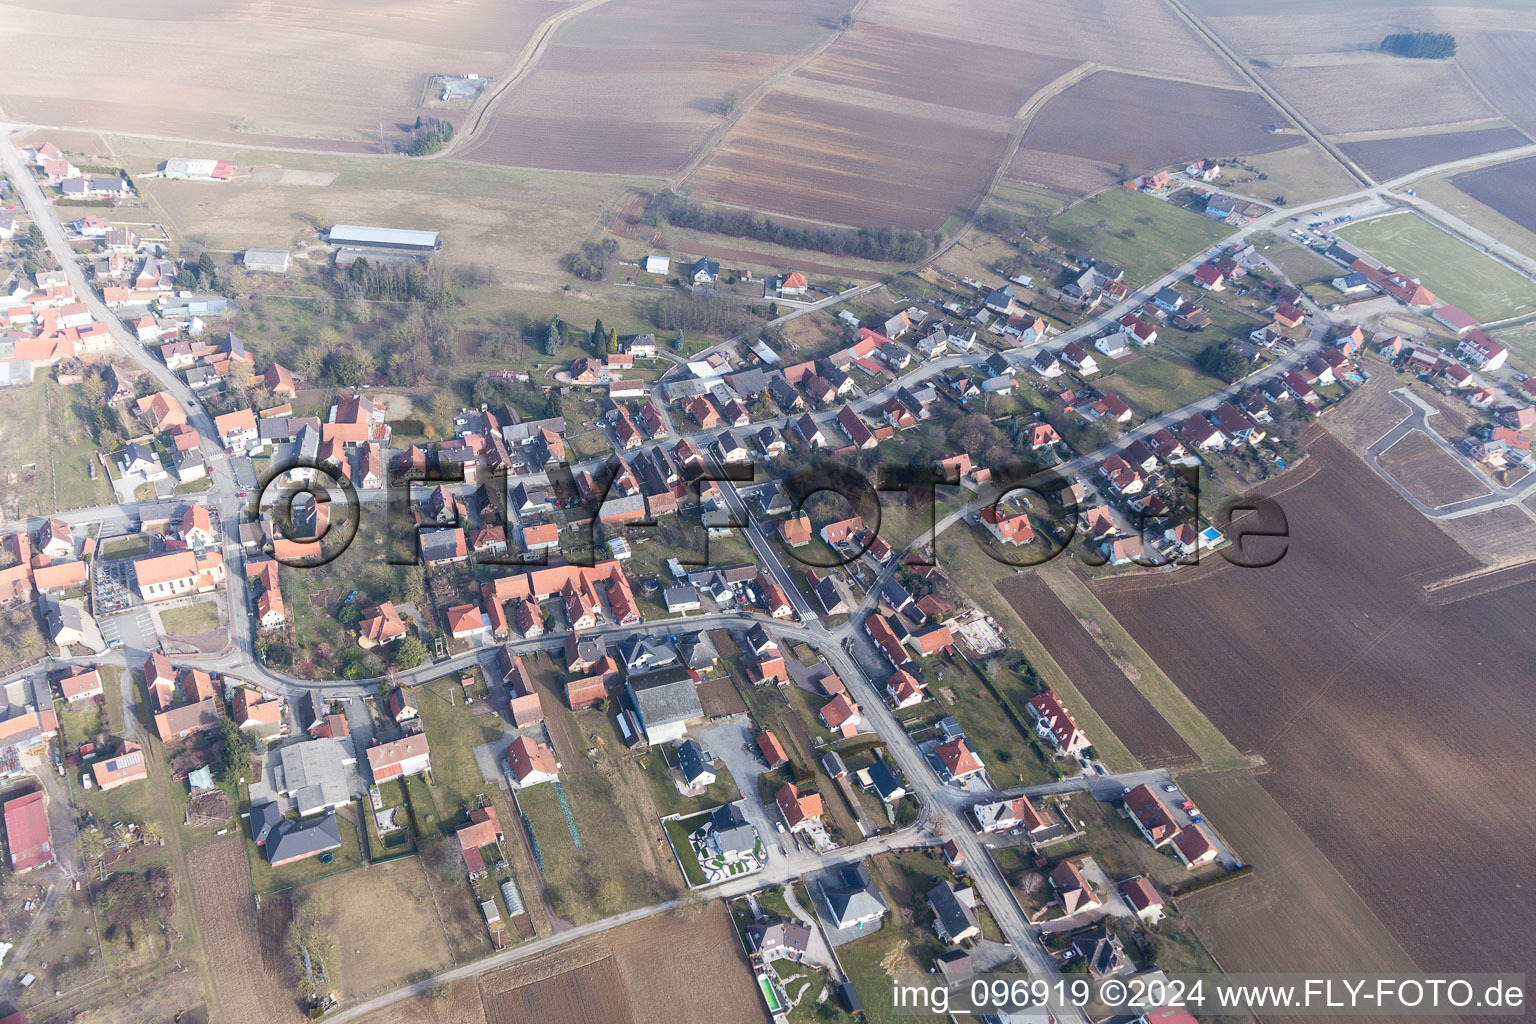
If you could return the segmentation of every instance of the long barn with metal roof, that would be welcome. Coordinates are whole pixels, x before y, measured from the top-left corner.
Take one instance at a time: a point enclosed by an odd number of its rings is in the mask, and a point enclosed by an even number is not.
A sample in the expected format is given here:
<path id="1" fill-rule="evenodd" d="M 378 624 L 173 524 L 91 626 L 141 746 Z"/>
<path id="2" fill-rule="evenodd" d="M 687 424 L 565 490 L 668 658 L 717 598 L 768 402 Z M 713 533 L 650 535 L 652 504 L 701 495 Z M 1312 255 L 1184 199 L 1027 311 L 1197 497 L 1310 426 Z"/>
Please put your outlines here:
<path id="1" fill-rule="evenodd" d="M 329 242 L 333 245 L 345 247 L 416 253 L 431 253 L 437 251 L 442 245 L 437 231 L 414 230 L 337 224 L 328 231 Z"/>

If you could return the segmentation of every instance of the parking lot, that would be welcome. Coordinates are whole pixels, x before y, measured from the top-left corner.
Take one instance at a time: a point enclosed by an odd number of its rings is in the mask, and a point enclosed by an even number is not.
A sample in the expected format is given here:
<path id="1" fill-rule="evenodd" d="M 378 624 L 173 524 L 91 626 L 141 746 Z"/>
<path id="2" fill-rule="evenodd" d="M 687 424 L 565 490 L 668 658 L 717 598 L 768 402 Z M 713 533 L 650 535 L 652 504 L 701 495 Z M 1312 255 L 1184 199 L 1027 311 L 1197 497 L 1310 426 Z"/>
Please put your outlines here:
<path id="1" fill-rule="evenodd" d="M 103 640 L 110 649 L 126 651 L 132 653 L 146 653 L 159 649 L 159 637 L 152 618 L 147 609 L 141 605 L 132 609 L 98 620 Z"/>

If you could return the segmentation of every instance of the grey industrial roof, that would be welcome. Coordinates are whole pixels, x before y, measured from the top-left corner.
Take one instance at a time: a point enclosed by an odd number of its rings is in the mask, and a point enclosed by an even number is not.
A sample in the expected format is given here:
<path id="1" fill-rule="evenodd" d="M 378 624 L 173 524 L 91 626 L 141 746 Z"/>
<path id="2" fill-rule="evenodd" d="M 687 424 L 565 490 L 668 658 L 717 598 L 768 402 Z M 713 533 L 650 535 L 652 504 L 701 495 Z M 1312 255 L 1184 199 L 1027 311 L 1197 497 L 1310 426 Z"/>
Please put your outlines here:
<path id="1" fill-rule="evenodd" d="M 351 798 L 344 770 L 346 764 L 356 760 L 352 752 L 335 738 L 319 738 L 288 744 L 280 748 L 278 769 L 281 793 L 294 794 L 298 799 L 301 810 L 345 803 Z"/>
<path id="2" fill-rule="evenodd" d="M 329 229 L 328 238 L 332 244 L 371 245 L 405 245 L 435 248 L 439 240 L 438 231 L 386 228 L 338 224 Z"/>
<path id="3" fill-rule="evenodd" d="M 672 678 L 676 673 L 664 672 L 637 679 L 629 679 L 629 685 L 636 710 L 647 730 L 666 725 L 705 717 L 691 678 L 682 670 L 678 670 L 682 678 Z"/>

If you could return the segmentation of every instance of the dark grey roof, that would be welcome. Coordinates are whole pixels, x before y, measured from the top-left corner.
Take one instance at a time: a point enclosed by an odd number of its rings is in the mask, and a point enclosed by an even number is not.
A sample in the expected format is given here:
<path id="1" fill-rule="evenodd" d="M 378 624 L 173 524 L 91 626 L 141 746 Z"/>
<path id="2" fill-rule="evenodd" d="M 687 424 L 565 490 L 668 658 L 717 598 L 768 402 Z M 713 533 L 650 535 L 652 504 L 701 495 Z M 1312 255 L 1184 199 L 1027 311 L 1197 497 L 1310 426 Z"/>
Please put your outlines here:
<path id="1" fill-rule="evenodd" d="M 889 909 L 883 898 L 873 884 L 868 873 L 861 864 L 846 865 L 838 871 L 838 882 L 822 886 L 829 909 L 833 912 L 835 926 L 844 927 L 853 922 L 874 915 L 884 915 Z"/>
<path id="2" fill-rule="evenodd" d="M 834 751 L 823 756 L 822 763 L 824 768 L 829 776 L 837 778 L 847 774 L 847 769 L 842 759 L 838 753 Z"/>
<path id="3" fill-rule="evenodd" d="M 665 589 L 663 596 L 665 605 L 670 609 L 674 606 L 688 604 L 697 604 L 699 599 L 697 591 L 694 587 L 686 585 L 679 585 Z"/>
<path id="4" fill-rule="evenodd" d="M 671 724 L 704 718 L 704 713 L 692 681 L 684 668 L 672 672 L 658 672 L 644 677 L 628 679 L 628 685 L 634 706 L 643 726 L 648 730 Z"/>
<path id="5" fill-rule="evenodd" d="M 893 577 L 884 584 L 881 589 L 881 596 L 893 610 L 900 611 L 913 600 L 909 592 Z"/>
<path id="6" fill-rule="evenodd" d="M 838 614 L 847 612 L 847 605 L 832 578 L 829 576 L 822 579 L 817 585 L 815 589 L 816 596 L 828 614 Z"/>
<path id="7" fill-rule="evenodd" d="M 750 853 L 754 851 L 758 840 L 756 832 L 746 820 L 737 804 L 726 804 L 717 808 L 711 813 L 709 821 L 714 842 L 722 854 L 735 853 Z"/>
<path id="8" fill-rule="evenodd" d="M 1155 294 L 1154 301 L 1159 303 L 1170 304 L 1176 307 L 1183 301 L 1181 295 L 1170 285 L 1162 288 Z"/>
<path id="9" fill-rule="evenodd" d="M 619 655 L 630 676 L 638 676 L 654 672 L 660 669 L 676 665 L 678 660 L 676 652 L 663 641 L 646 636 L 637 634 L 621 642 L 618 647 Z"/>
<path id="10" fill-rule="evenodd" d="M 887 762 L 882 758 L 875 761 L 868 770 L 872 785 L 877 794 L 882 800 L 889 801 L 899 795 L 905 795 L 905 788 Z"/>
<path id="11" fill-rule="evenodd" d="M 337 820 L 333 812 L 327 812 L 323 817 L 302 822 L 293 822 L 287 819 L 281 820 L 270 832 L 265 846 L 269 862 L 276 862 L 319 853 L 340 847 L 341 841 Z"/>
<path id="12" fill-rule="evenodd" d="M 747 632 L 746 636 L 754 651 L 760 651 L 770 645 L 776 645 L 776 641 L 771 637 L 761 623 L 755 623 Z"/>
<path id="13" fill-rule="evenodd" d="M 750 368 L 725 375 L 725 379 L 729 386 L 744 400 L 749 400 L 756 396 L 768 386 L 767 376 L 761 369 Z"/>
<path id="14" fill-rule="evenodd" d="M 676 649 L 680 658 L 688 667 L 699 670 L 711 667 L 719 661 L 719 655 L 708 636 L 701 631 L 679 637 Z"/>
<path id="15" fill-rule="evenodd" d="M 253 841 L 259 845 L 264 844 L 270 836 L 272 831 L 284 818 L 278 804 L 273 801 L 251 806 L 250 815 L 250 826 Z"/>
<path id="16" fill-rule="evenodd" d="M 946 879 L 928 892 L 927 899 L 936 916 L 938 924 L 944 935 L 952 938 L 971 928 L 979 927 L 977 919 L 973 911 L 958 900 L 953 882 Z"/>
<path id="17" fill-rule="evenodd" d="M 704 758 L 704 752 L 695 740 L 687 739 L 677 749 L 677 766 L 685 781 L 692 785 L 706 772 L 714 774 Z"/>
<path id="18" fill-rule="evenodd" d="M 453 529 L 423 531 L 419 534 L 420 546 L 423 559 L 430 562 L 457 557 L 457 546 Z"/>

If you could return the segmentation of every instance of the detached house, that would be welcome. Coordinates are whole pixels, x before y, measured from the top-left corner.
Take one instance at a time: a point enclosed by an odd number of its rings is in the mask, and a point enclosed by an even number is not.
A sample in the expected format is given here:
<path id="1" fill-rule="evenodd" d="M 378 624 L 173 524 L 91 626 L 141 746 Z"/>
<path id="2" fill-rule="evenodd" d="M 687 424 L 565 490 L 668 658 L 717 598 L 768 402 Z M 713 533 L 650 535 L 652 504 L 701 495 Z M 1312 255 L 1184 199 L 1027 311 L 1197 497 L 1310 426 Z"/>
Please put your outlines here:
<path id="1" fill-rule="evenodd" d="M 1070 756 L 1088 748 L 1091 744 L 1088 738 L 1064 704 L 1051 691 L 1046 691 L 1027 701 L 1027 710 L 1035 722 L 1037 735 L 1051 743 L 1059 755 Z"/>

